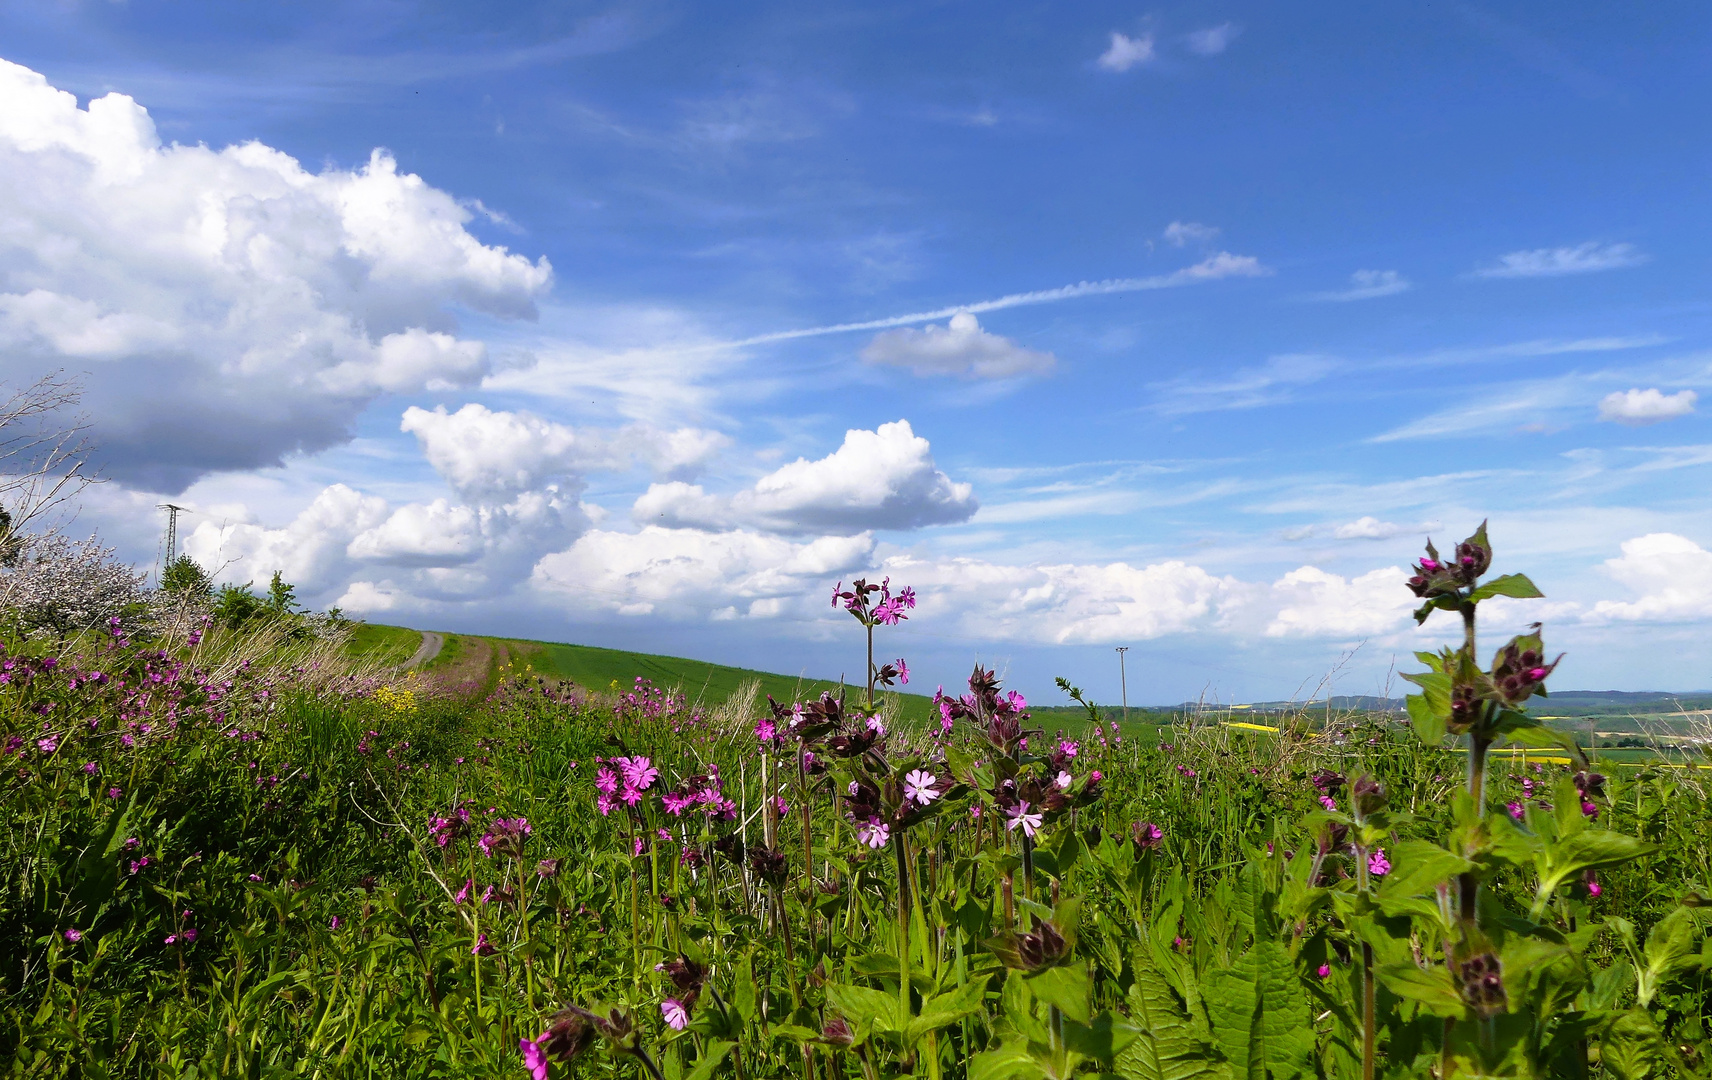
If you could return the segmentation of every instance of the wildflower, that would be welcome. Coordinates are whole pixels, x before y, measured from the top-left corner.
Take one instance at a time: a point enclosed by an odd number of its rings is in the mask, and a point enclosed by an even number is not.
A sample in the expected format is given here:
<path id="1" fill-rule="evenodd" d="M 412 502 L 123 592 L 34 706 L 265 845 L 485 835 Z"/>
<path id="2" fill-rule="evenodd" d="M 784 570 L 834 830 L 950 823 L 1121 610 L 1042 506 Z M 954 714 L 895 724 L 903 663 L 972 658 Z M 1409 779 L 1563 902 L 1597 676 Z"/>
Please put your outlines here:
<path id="1" fill-rule="evenodd" d="M 636 836 L 633 841 L 633 856 L 639 857 L 645 851 L 646 847 L 644 840 L 641 836 Z"/>
<path id="2" fill-rule="evenodd" d="M 70 928 L 65 930 L 63 935 L 66 941 L 72 943 L 78 943 L 82 938 L 82 932 L 75 928 Z"/>
<path id="3" fill-rule="evenodd" d="M 1507 811 L 1512 818 L 1517 821 L 1523 820 L 1525 813 L 1525 809 L 1522 803 L 1514 801 L 1510 801 L 1506 807 Z"/>
<path id="4" fill-rule="evenodd" d="M 1067 771 L 1060 771 L 1054 782 L 1057 787 L 1061 790 L 1067 790 L 1073 782 L 1073 776 Z"/>
<path id="5" fill-rule="evenodd" d="M 1074 759 L 1079 754 L 1079 743 L 1069 740 L 1060 740 L 1058 746 L 1059 752 L 1068 758 Z"/>
<path id="6" fill-rule="evenodd" d="M 936 790 L 937 779 L 933 774 L 924 770 L 913 770 L 905 775 L 904 792 L 904 800 L 916 802 L 925 807 L 941 794 Z"/>
<path id="7" fill-rule="evenodd" d="M 756 722 L 755 733 L 758 740 L 763 743 L 774 742 L 777 736 L 776 726 L 770 718 L 764 717 Z"/>
<path id="8" fill-rule="evenodd" d="M 846 1020 L 840 1016 L 834 1015 L 823 1024 L 822 1038 L 827 1044 L 843 1049 L 847 1049 L 854 1044 L 855 1039 L 854 1034 Z"/>
<path id="9" fill-rule="evenodd" d="M 551 1060 L 568 1061 L 579 1056 L 589 1048 L 596 1036 L 596 1030 L 588 1021 L 592 1018 L 580 1010 L 565 1009 L 554 1016 L 547 1030 L 535 1039 L 519 1039 L 526 1067 L 530 1070 L 533 1080 L 548 1080 L 549 1064 Z"/>
<path id="10" fill-rule="evenodd" d="M 1599 813 L 1599 809 L 1597 805 L 1591 801 L 1584 799 L 1581 804 L 1581 810 L 1585 817 L 1596 819 Z"/>
<path id="11" fill-rule="evenodd" d="M 129 874 L 134 875 L 149 865 L 151 861 L 150 857 L 145 856 L 139 859 L 129 862 L 128 866 Z"/>
<path id="12" fill-rule="evenodd" d="M 1602 894 L 1603 890 L 1593 873 L 1589 871 L 1586 877 L 1586 887 L 1590 898 L 1597 898 Z"/>
<path id="13" fill-rule="evenodd" d="M 453 896 L 453 901 L 455 905 L 461 906 L 468 903 L 471 892 L 473 888 L 473 880 L 467 880 L 457 893 Z"/>
<path id="14" fill-rule="evenodd" d="M 895 662 L 895 666 L 897 670 L 899 683 L 907 685 L 909 682 L 909 669 L 907 664 L 903 658 L 898 658 Z"/>
<path id="15" fill-rule="evenodd" d="M 496 951 L 494 947 L 488 943 L 487 935 L 483 932 L 478 935 L 478 938 L 471 950 L 471 955 L 479 957 L 483 957 L 491 955 Z"/>
<path id="16" fill-rule="evenodd" d="M 857 835 L 858 841 L 865 844 L 872 849 L 878 849 L 885 846 L 889 839 L 889 825 L 877 818 L 873 818 L 859 827 Z"/>
<path id="17" fill-rule="evenodd" d="M 604 794 L 609 795 L 616 793 L 618 786 L 617 774 L 609 767 L 602 765 L 597 771 L 595 782 L 596 789 Z"/>
<path id="18" fill-rule="evenodd" d="M 603 792 L 597 796 L 596 804 L 599 811 L 603 816 L 610 815 L 611 811 L 615 808 L 616 802 L 611 794 Z"/>
<path id="19" fill-rule="evenodd" d="M 1330 795 L 1321 795 L 1318 800 L 1327 811 L 1335 812 L 1338 808 L 1336 801 Z"/>
<path id="20" fill-rule="evenodd" d="M 248 875 L 248 879 L 253 883 L 259 883 L 264 879 L 258 874 L 251 873 L 253 874 Z"/>
<path id="21" fill-rule="evenodd" d="M 872 716 L 867 719 L 866 724 L 867 730 L 873 733 L 877 736 L 885 736 L 886 730 L 882 722 L 878 716 Z"/>
<path id="22" fill-rule="evenodd" d="M 56 736 L 49 736 L 37 740 L 38 749 L 45 755 L 52 755 L 57 749 L 58 744 Z"/>
<path id="23" fill-rule="evenodd" d="M 1103 780 L 1103 774 L 1098 770 L 1093 770 L 1090 774 L 1090 783 L 1094 783 L 1097 784 Z"/>
<path id="24" fill-rule="evenodd" d="M 175 945 L 178 941 L 178 935 L 174 934 L 169 934 L 164 939 L 163 943 L 167 945 Z"/>
<path id="25" fill-rule="evenodd" d="M 1039 813 L 1028 813 L 1030 803 L 1023 801 L 1010 811 L 1006 827 L 1008 831 L 1014 831 L 1020 827 L 1027 838 L 1032 838 L 1043 823 L 1043 815 Z"/>
<path id="26" fill-rule="evenodd" d="M 651 786 L 658 775 L 658 770 L 651 766 L 650 758 L 638 756 L 630 759 L 621 766 L 626 783 L 640 793 Z"/>
<path id="27" fill-rule="evenodd" d="M 556 858 L 543 858 L 538 862 L 535 873 L 539 878 L 549 878 L 556 877 L 559 872 L 561 859 Z"/>
<path id="28" fill-rule="evenodd" d="M 1501 963 L 1492 953 L 1482 953 L 1452 966 L 1453 977 L 1464 1000 L 1481 1018 L 1489 1018 L 1506 1011 L 1508 1004 L 1506 991 L 1503 985 Z"/>
<path id="29" fill-rule="evenodd" d="M 95 762 L 91 761 L 86 763 L 83 767 L 83 771 L 86 775 L 93 776 L 99 772 L 99 765 Z"/>
<path id="30" fill-rule="evenodd" d="M 674 1030 L 682 1030 L 686 1027 L 689 1020 L 688 1013 L 682 1002 L 675 999 L 666 999 L 660 1006 L 664 1022 Z"/>
<path id="31" fill-rule="evenodd" d="M 1390 872 L 1391 866 L 1382 849 L 1377 849 L 1369 856 L 1368 867 L 1369 873 L 1374 876 L 1383 876 Z"/>
<path id="32" fill-rule="evenodd" d="M 1137 847 L 1146 850 L 1158 849 L 1162 846 L 1164 834 L 1160 827 L 1150 822 L 1137 822 L 1132 825 L 1132 838 Z"/>
<path id="33" fill-rule="evenodd" d="M 980 819 L 982 815 L 982 807 L 980 803 L 973 803 L 970 808 L 970 815 L 972 819 Z"/>
<path id="34" fill-rule="evenodd" d="M 121 788 L 116 786 L 108 788 L 107 797 L 112 800 L 116 800 L 122 797 L 123 792 Z"/>
<path id="35" fill-rule="evenodd" d="M 1316 975 L 1321 979 L 1325 979 L 1329 977 L 1331 970 L 1329 964 L 1321 964 L 1316 971 Z"/>

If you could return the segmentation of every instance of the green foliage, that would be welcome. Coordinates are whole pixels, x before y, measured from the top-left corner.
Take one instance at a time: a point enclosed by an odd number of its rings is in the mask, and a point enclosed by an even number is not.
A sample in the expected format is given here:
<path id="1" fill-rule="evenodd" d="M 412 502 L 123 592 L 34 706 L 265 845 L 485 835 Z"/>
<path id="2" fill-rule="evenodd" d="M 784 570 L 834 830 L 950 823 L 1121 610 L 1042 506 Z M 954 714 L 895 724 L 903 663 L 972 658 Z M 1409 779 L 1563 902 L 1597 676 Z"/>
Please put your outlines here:
<path id="1" fill-rule="evenodd" d="M 163 592 L 194 598 L 205 598 L 212 595 L 213 589 L 211 578 L 207 571 L 190 556 L 181 554 L 168 562 L 160 577 L 160 587 Z"/>
<path id="2" fill-rule="evenodd" d="M 832 698 L 721 726 L 701 714 L 607 711 L 549 683 L 509 675 L 489 701 L 465 705 L 316 670 L 299 655 L 243 661 L 203 643 L 177 657 L 114 642 L 49 663 L 16 641 L 0 696 L 0 1055 L 20 1076 L 524 1076 L 523 1041 L 553 1076 L 1065 1078 L 1270 1080 L 1485 1076 L 1641 1079 L 1706 1075 L 1712 810 L 1698 781 L 1657 767 L 1597 778 L 1557 751 L 1499 773 L 1489 743 L 1532 728 L 1503 663 L 1472 670 L 1455 650 L 1427 659 L 1451 700 L 1480 702 L 1472 711 L 1426 706 L 1445 728 L 1428 746 L 1381 717 L 1332 733 L 1243 734 L 1207 727 L 1172 731 L 1161 746 L 1086 735 L 1073 755 L 1002 702 L 989 674 L 971 681 L 976 706 L 943 741 L 884 735 Z M 622 759 L 651 775 L 633 804 L 616 797 Z M 247 588 L 249 620 L 278 617 Z M 1475 579 L 1456 585 L 1452 611 L 1481 589 Z M 1457 728 L 1467 748 L 1440 745 Z"/>

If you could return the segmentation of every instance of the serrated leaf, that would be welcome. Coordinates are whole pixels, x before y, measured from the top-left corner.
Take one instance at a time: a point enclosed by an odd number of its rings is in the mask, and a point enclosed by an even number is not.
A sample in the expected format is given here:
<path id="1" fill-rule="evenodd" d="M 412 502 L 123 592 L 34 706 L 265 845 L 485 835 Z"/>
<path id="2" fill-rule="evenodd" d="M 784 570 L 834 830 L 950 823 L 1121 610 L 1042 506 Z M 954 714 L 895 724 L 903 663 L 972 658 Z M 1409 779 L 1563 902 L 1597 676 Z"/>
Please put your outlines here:
<path id="1" fill-rule="evenodd" d="M 1139 1029 L 1137 1038 L 1117 1056 L 1116 1072 L 1126 1080 L 1228 1080 L 1231 1070 L 1211 1043 L 1198 1037 L 1180 1005 L 1161 975 L 1152 965 L 1144 952 L 1137 952 L 1134 960 L 1136 975 L 1127 999 L 1132 1021 Z"/>
<path id="2" fill-rule="evenodd" d="M 1499 596 L 1520 599 L 1543 598 L 1544 594 L 1524 574 L 1509 574 L 1491 580 L 1478 587 L 1469 595 L 1468 599 L 1476 602 L 1489 598 Z"/>
<path id="3" fill-rule="evenodd" d="M 1215 1034 L 1238 1080 L 1287 1080 L 1306 1071 L 1316 1045 L 1307 1003 L 1287 950 L 1275 941 L 1259 940 L 1228 970 L 1216 972 L 1207 979 L 1207 1002 Z"/>

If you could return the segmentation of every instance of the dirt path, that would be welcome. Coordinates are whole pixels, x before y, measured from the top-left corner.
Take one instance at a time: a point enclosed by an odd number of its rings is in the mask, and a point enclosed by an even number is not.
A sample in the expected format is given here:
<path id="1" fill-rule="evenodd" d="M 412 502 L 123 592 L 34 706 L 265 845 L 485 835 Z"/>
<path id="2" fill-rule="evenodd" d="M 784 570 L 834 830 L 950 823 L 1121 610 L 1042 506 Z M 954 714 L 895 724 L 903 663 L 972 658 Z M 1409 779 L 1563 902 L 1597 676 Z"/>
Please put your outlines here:
<path id="1" fill-rule="evenodd" d="M 428 662 L 438 655 L 444 644 L 444 635 L 434 632 L 421 631 L 421 642 L 417 650 L 404 664 L 400 665 L 400 670 L 407 670 L 418 667 Z"/>

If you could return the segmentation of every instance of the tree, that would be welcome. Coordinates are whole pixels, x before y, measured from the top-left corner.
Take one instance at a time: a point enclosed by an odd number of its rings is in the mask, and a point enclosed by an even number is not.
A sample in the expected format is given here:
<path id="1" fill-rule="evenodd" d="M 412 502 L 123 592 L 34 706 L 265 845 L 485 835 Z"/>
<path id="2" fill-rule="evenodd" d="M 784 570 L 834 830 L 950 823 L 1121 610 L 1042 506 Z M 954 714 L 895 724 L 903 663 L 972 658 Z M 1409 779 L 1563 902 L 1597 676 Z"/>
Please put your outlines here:
<path id="1" fill-rule="evenodd" d="M 262 600 L 251 589 L 248 582 L 243 585 L 225 584 L 220 587 L 214 601 L 213 616 L 222 624 L 235 629 L 263 613 L 264 607 Z"/>
<path id="2" fill-rule="evenodd" d="M 272 575 L 266 600 L 266 605 L 269 612 L 277 616 L 289 615 L 295 611 L 295 586 L 284 581 L 281 572 L 277 570 Z"/>
<path id="3" fill-rule="evenodd" d="M 187 555 L 180 555 L 169 562 L 161 576 L 160 587 L 161 591 L 187 598 L 199 599 L 211 596 L 213 589 L 210 575 L 200 564 Z"/>

